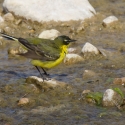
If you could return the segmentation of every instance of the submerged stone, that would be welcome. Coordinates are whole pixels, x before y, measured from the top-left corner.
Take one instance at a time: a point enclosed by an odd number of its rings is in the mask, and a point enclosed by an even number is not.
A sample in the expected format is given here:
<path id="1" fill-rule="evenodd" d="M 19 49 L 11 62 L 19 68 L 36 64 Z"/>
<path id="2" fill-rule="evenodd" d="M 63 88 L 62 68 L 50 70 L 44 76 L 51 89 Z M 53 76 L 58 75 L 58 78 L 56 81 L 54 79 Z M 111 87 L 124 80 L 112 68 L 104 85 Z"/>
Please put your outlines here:
<path id="1" fill-rule="evenodd" d="M 85 70 L 83 74 L 83 79 L 97 79 L 98 78 L 98 74 L 91 70 Z"/>
<path id="2" fill-rule="evenodd" d="M 54 79 L 50 79 L 46 80 L 43 81 L 43 79 L 36 76 L 31 76 L 26 79 L 26 83 L 33 84 L 35 84 L 39 86 L 43 89 L 49 89 L 57 87 L 65 87 L 68 85 L 66 83 L 58 81 Z"/>

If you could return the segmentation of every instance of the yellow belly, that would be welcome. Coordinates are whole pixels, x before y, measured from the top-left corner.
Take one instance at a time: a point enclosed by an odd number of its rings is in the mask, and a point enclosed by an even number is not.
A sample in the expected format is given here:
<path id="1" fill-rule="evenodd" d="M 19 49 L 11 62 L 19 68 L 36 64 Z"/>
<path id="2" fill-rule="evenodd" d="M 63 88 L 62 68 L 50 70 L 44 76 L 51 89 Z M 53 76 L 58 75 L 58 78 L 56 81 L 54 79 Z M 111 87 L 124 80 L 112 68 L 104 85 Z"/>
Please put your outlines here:
<path id="1" fill-rule="evenodd" d="M 31 61 L 32 65 L 37 66 L 48 69 L 52 68 L 56 66 L 62 62 L 65 57 L 65 56 L 67 52 L 67 48 L 63 47 L 62 52 L 60 55 L 60 56 L 57 60 L 53 61 L 46 61 L 42 62 L 41 60 L 33 60 Z M 64 50 L 65 50 L 65 51 L 64 52 Z"/>

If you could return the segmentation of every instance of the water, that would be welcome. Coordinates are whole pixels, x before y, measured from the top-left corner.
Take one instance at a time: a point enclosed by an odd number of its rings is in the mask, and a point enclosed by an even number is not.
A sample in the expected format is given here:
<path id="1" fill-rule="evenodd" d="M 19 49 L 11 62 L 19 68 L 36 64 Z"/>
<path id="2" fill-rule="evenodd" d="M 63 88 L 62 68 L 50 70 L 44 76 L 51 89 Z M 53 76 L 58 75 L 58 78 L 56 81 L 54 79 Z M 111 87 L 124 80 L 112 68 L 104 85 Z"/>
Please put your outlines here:
<path id="1" fill-rule="evenodd" d="M 77 29 L 78 27 L 82 25 L 80 21 L 74 22 L 68 22 L 69 27 L 61 27 L 62 22 L 56 23 L 52 23 L 40 25 L 37 23 L 33 23 L 24 19 L 21 24 L 17 25 L 7 22 L 7 25 L 13 30 L 13 35 L 11 31 L 7 33 L 14 36 L 29 37 L 35 36 L 45 29 L 49 29 L 53 28 L 59 30 L 63 34 L 70 36 L 78 40 L 77 42 L 70 46 L 78 48 L 82 48 L 85 43 L 89 42 L 99 48 L 102 48 L 106 50 L 107 57 L 104 57 L 101 55 L 94 57 L 88 57 L 82 62 L 76 64 L 68 65 L 62 64 L 48 71 L 51 77 L 53 77 L 58 80 L 65 82 L 70 86 L 66 90 L 65 88 L 59 89 L 61 88 L 52 89 L 44 91 L 40 88 L 38 92 L 34 92 L 31 86 L 25 83 L 25 78 L 29 76 L 34 75 L 39 76 L 39 74 L 35 68 L 30 64 L 30 60 L 22 57 L 8 55 L 7 50 L 16 43 L 2 40 L 3 45 L 0 45 L 0 124 L 19 125 L 65 125 L 63 124 L 72 125 L 101 125 L 105 124 L 110 125 L 121 125 L 125 123 L 124 111 L 117 110 L 117 107 L 110 107 L 108 108 L 89 103 L 84 99 L 80 99 L 82 91 L 87 89 L 96 92 L 103 92 L 107 89 L 114 87 L 120 87 L 124 94 L 125 90 L 122 86 L 116 86 L 112 84 L 113 78 L 124 77 L 125 71 L 125 37 L 124 33 L 125 29 L 125 19 L 124 10 L 125 5 L 124 0 L 120 1 L 116 0 L 89 0 L 98 13 L 95 17 L 87 20 L 83 24 L 84 30 L 78 33 L 69 31 L 73 28 Z M 102 20 L 111 15 L 115 15 L 119 20 L 118 22 L 114 23 L 107 27 L 102 27 Z M 30 99 L 30 103 L 28 105 L 20 106 L 17 105 L 17 101 L 28 92 L 26 97 Z M 85 70 L 90 70 L 94 71 L 98 75 L 95 78 L 91 77 L 87 79 L 83 79 L 83 74 Z M 29 26 L 36 29 L 34 33 L 30 33 Z"/>

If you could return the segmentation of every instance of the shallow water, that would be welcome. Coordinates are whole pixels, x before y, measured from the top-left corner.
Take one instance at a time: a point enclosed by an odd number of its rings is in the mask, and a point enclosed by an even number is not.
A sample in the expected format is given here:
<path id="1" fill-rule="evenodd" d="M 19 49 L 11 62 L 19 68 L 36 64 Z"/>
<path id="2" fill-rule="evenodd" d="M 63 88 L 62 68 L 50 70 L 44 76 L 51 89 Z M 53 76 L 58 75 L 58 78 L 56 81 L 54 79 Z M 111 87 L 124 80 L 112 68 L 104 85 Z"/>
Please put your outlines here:
<path id="1" fill-rule="evenodd" d="M 125 76 L 125 37 L 124 33 L 125 29 L 125 1 L 123 0 L 120 1 L 116 0 L 90 0 L 90 2 L 98 13 L 95 17 L 87 20 L 83 23 L 84 30 L 80 32 L 75 32 L 81 24 L 81 21 L 73 22 L 65 22 L 70 26 L 61 26 L 62 22 L 56 23 L 51 22 L 48 24 L 43 24 L 33 23 L 24 19 L 20 25 L 16 25 L 8 22 L 6 25 L 10 27 L 12 31 L 8 31 L 7 33 L 14 36 L 28 37 L 37 36 L 41 32 L 46 29 L 51 29 L 53 28 L 59 30 L 63 34 L 70 36 L 78 40 L 75 44 L 71 45 L 71 47 L 82 48 L 85 43 L 89 42 L 96 46 L 96 47 L 105 49 L 107 52 L 106 58 L 101 55 L 98 56 L 85 58 L 85 60 L 76 64 L 68 65 L 62 64 L 48 71 L 51 77 L 69 84 L 69 88 L 65 89 L 65 88 L 60 89 L 60 88 L 46 90 L 40 89 L 39 92 L 34 92 L 31 86 L 25 83 L 25 78 L 29 76 L 34 75 L 39 76 L 39 74 L 34 67 L 30 64 L 30 60 L 22 57 L 16 56 L 8 55 L 8 48 L 18 43 L 9 41 L 1 40 L 2 44 L 0 47 L 0 124 L 2 125 L 6 124 L 13 125 L 62 125 L 66 124 L 69 125 L 101 125 L 105 124 L 116 125 L 120 125 L 124 124 L 125 120 L 124 111 L 119 111 L 116 107 L 112 107 L 108 108 L 89 103 L 82 99 L 81 100 L 81 95 L 82 91 L 87 89 L 96 92 L 103 92 L 107 89 L 114 87 L 120 87 L 124 93 L 125 91 L 122 86 L 117 86 L 112 84 L 113 78 Z M 118 22 L 114 23 L 107 27 L 103 27 L 102 22 L 103 19 L 111 15 L 115 15 L 119 20 Z M 17 100 L 27 93 L 28 93 L 26 97 L 30 99 L 30 103 L 28 105 L 20 106 L 17 105 Z M 83 79 L 83 74 L 85 70 L 91 70 L 98 74 L 98 77 L 96 78 Z M 35 32 L 30 32 L 33 28 Z M 105 114 L 101 118 L 101 114 Z M 72 32 L 71 29 L 76 29 Z"/>

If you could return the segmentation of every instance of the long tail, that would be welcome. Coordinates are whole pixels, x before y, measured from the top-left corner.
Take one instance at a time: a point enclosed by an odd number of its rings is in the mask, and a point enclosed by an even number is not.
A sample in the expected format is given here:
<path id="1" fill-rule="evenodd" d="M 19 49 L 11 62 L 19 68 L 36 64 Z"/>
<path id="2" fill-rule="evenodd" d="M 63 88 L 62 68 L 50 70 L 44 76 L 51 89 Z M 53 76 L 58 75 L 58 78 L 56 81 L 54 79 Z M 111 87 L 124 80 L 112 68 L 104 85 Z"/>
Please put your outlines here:
<path id="1" fill-rule="evenodd" d="M 8 35 L 3 33 L 0 33 L 1 36 L 9 40 L 18 41 L 18 38 L 11 36 Z"/>
<path id="2" fill-rule="evenodd" d="M 25 39 L 21 38 L 17 38 L 3 33 L 0 33 L 0 35 L 4 38 L 8 39 L 9 40 L 17 41 L 22 44 L 22 45 L 26 47 L 25 49 L 28 48 L 26 49 L 34 50 L 34 49 L 30 43 Z"/>

